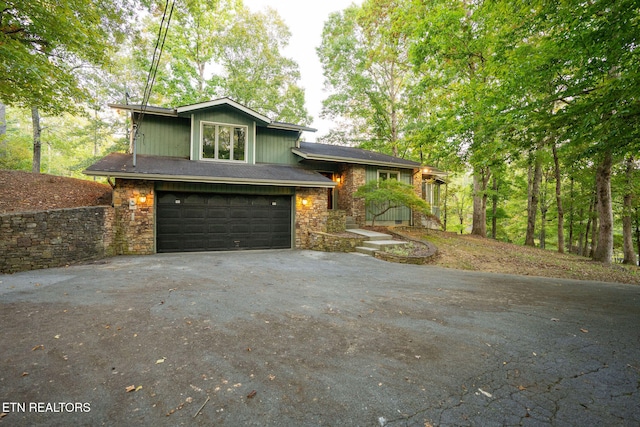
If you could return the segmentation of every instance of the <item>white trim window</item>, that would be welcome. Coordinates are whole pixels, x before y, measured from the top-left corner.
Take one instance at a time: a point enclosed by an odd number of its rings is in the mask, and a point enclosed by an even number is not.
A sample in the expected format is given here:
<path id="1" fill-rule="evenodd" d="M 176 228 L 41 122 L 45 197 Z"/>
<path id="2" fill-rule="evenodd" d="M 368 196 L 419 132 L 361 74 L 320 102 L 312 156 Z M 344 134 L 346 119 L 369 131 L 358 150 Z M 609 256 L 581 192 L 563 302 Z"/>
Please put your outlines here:
<path id="1" fill-rule="evenodd" d="M 202 160 L 219 160 L 228 161 L 247 162 L 246 156 L 248 141 L 248 127 L 246 126 L 202 121 L 200 125 L 200 155 Z"/>
<path id="2" fill-rule="evenodd" d="M 387 170 L 378 170 L 378 180 L 380 181 L 393 180 L 399 181 L 400 175 L 399 171 Z"/>

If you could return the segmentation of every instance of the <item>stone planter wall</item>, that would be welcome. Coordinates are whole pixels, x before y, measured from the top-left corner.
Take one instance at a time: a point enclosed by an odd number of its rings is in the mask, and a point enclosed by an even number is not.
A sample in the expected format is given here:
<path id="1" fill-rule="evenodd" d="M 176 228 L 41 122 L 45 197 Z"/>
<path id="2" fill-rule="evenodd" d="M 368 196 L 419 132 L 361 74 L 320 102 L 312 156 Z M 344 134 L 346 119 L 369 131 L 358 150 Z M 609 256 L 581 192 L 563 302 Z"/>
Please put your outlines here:
<path id="1" fill-rule="evenodd" d="M 115 215 L 114 209 L 109 206 L 90 207 L 49 210 L 45 211 L 13 213 L 0 215 L 0 273 L 12 273 L 29 270 L 63 266 L 68 264 L 97 259 L 115 254 L 113 226 Z"/>

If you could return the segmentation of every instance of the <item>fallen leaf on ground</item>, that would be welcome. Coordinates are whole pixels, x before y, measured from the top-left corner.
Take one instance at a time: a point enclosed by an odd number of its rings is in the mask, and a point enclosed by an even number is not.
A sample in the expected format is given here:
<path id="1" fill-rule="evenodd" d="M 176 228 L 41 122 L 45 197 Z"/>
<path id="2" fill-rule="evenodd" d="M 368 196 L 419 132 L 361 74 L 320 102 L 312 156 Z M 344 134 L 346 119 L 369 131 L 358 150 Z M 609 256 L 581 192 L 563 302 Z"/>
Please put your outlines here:
<path id="1" fill-rule="evenodd" d="M 556 318 L 551 318 L 551 321 L 557 322 L 560 320 Z"/>
<path id="2" fill-rule="evenodd" d="M 519 388 L 518 389 L 521 391 L 526 390 L 526 387 L 525 387 L 521 385 L 517 387 Z"/>
<path id="3" fill-rule="evenodd" d="M 32 348 L 32 351 L 40 350 L 44 349 L 44 345 L 40 344 L 41 345 L 38 345 Z"/>
<path id="4" fill-rule="evenodd" d="M 156 364 L 165 363 L 163 362 L 167 359 L 164 357 L 162 358 L 157 360 L 156 363 Z"/>
<path id="5" fill-rule="evenodd" d="M 483 390 L 480 388 L 478 388 L 478 391 L 485 396 L 491 398 L 492 396 L 492 394 Z"/>
<path id="6" fill-rule="evenodd" d="M 30 375 L 29 374 L 29 373 L 25 371 L 25 373 L 24 371 L 21 375 L 22 377 Z"/>
<path id="7" fill-rule="evenodd" d="M 125 390 L 128 394 L 130 392 L 135 391 L 136 388 L 135 385 L 130 385 L 125 388 Z"/>
<path id="8" fill-rule="evenodd" d="M 580 331 L 584 333 L 588 333 L 589 331 L 587 329 L 581 328 Z"/>
<path id="9" fill-rule="evenodd" d="M 137 386 L 134 391 L 136 391 L 136 392 L 142 389 L 143 388 L 140 384 L 140 386 Z"/>
<path id="10" fill-rule="evenodd" d="M 257 391 L 256 390 L 252 390 L 247 396 L 247 398 L 253 398 L 257 393 Z"/>

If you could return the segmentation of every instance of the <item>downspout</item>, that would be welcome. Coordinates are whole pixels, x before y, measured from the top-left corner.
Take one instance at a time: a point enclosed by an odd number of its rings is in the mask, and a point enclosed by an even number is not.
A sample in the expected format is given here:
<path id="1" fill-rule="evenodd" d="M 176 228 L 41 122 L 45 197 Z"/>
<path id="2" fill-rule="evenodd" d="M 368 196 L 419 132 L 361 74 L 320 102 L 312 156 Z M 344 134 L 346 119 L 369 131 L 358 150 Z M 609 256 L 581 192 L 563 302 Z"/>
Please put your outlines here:
<path id="1" fill-rule="evenodd" d="M 132 127 L 131 136 L 131 142 L 130 142 L 132 150 L 133 158 L 133 166 L 135 169 L 136 165 L 137 149 L 137 144 L 136 144 L 138 128 L 137 125 L 134 120 L 135 114 L 132 109 L 131 114 Z"/>

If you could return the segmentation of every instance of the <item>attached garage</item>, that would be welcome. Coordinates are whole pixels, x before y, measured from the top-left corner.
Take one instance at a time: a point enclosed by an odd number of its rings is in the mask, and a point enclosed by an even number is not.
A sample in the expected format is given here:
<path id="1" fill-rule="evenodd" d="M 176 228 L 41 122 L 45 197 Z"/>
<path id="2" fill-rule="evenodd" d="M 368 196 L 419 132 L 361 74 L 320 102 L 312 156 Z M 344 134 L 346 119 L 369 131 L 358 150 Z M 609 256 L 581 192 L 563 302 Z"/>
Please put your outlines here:
<path id="1" fill-rule="evenodd" d="M 280 249 L 292 247 L 292 195 L 282 196 L 170 192 L 157 192 L 156 231 L 157 252 L 217 251 L 224 250 L 262 249 Z"/>

